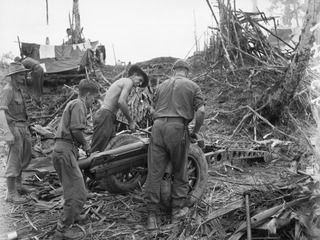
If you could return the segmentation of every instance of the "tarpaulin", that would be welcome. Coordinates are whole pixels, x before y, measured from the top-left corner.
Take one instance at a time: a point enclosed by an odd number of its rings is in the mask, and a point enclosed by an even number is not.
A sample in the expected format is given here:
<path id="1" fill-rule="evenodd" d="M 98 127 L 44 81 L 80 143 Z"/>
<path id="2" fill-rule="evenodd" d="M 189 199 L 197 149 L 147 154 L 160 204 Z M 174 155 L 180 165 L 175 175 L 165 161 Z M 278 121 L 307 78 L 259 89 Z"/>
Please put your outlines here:
<path id="1" fill-rule="evenodd" d="M 81 59 L 87 49 L 94 49 L 98 45 L 98 41 L 93 42 L 87 42 L 78 44 L 68 45 L 41 45 L 33 43 L 26 43 L 22 42 L 21 47 L 21 51 L 23 55 L 33 58 L 39 61 L 43 67 L 46 73 L 57 73 L 76 69 L 79 67 Z"/>
<path id="2" fill-rule="evenodd" d="M 72 45 L 63 45 L 59 46 L 56 46 L 55 49 L 55 58 L 58 60 L 68 59 L 72 57 L 69 56 L 71 56 L 71 52 L 73 49 Z"/>
<path id="3" fill-rule="evenodd" d="M 72 59 L 72 58 L 64 60 L 60 60 L 58 61 L 54 59 L 49 59 L 49 58 L 41 60 L 42 64 L 46 65 L 44 69 L 46 73 L 57 73 L 72 70 L 77 69 L 79 66 L 79 59 Z"/>
<path id="4" fill-rule="evenodd" d="M 29 57 L 33 58 L 37 60 L 39 60 L 40 59 L 39 52 L 40 45 L 39 44 L 31 43 L 23 43 L 22 41 L 21 48 L 21 53 L 26 56 Z"/>
<path id="5" fill-rule="evenodd" d="M 55 46 L 51 45 L 40 45 L 39 52 L 40 59 L 49 58 L 55 58 Z"/>

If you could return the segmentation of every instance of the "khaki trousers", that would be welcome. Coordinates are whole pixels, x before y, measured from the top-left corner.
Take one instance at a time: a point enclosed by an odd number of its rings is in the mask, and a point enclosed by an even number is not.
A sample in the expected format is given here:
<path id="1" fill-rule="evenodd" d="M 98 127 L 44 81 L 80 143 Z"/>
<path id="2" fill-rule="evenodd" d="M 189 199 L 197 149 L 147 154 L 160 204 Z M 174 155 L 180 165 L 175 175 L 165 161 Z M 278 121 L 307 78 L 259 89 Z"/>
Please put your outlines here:
<path id="1" fill-rule="evenodd" d="M 30 132 L 26 123 L 15 123 L 13 126 L 9 126 L 11 131 L 14 136 L 14 142 L 9 145 L 9 153 L 6 166 L 5 175 L 7 177 L 16 177 L 21 176 L 22 171 L 28 166 L 31 160 L 32 155 L 31 154 L 32 149 L 31 138 Z"/>
<path id="2" fill-rule="evenodd" d="M 68 142 L 62 141 L 57 141 L 52 155 L 53 164 L 61 182 L 63 189 L 64 201 L 63 212 L 63 216 L 61 222 L 63 226 L 69 226 L 75 222 L 78 219 L 81 212 L 84 204 L 87 198 L 87 193 L 82 173 L 77 163 L 78 153 L 77 154 L 78 149 Z"/>
<path id="3" fill-rule="evenodd" d="M 172 163 L 174 176 L 171 195 L 172 199 L 172 208 L 179 208 L 184 207 L 188 192 L 187 160 L 188 149 L 190 141 L 186 125 L 180 120 L 174 121 L 176 119 L 160 118 L 155 120 L 152 130 L 152 134 L 148 152 L 148 175 L 147 177 L 145 194 L 148 206 L 147 205 L 149 211 L 158 211 L 160 200 L 160 184 L 164 174 L 167 165 L 169 161 Z"/>

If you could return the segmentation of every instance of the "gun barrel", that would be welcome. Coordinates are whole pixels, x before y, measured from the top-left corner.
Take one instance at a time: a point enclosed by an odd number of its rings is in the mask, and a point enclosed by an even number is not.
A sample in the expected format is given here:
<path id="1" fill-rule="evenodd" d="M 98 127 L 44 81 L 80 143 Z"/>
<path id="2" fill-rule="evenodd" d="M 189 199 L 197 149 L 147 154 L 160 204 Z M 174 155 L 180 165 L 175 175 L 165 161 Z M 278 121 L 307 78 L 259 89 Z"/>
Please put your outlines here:
<path id="1" fill-rule="evenodd" d="M 112 149 L 97 153 L 93 153 L 92 155 L 87 158 L 79 159 L 78 162 L 80 169 L 88 169 L 98 165 L 104 164 L 110 160 L 116 159 L 124 157 L 130 153 L 137 151 L 138 152 L 142 149 L 147 149 L 148 145 L 148 141 L 146 140 L 141 140 L 141 141 L 125 145 Z"/>

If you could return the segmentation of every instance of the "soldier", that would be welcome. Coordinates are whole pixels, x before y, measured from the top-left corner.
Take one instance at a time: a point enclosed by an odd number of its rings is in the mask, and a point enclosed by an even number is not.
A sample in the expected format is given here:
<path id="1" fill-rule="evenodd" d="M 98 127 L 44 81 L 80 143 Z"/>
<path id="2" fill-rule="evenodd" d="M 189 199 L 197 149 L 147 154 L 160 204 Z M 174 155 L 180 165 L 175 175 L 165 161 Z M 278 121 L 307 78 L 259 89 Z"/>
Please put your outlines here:
<path id="1" fill-rule="evenodd" d="M 21 59 L 20 57 L 16 57 L 14 60 L 17 62 L 21 62 L 25 68 L 29 69 L 31 72 L 31 85 L 33 92 L 33 94 L 38 105 L 40 106 L 41 102 L 41 97 L 43 93 L 44 73 L 44 69 L 40 66 L 40 62 L 30 57 L 28 57 Z"/>
<path id="2" fill-rule="evenodd" d="M 54 167 L 57 172 L 63 188 L 64 196 L 63 216 L 57 225 L 55 239 L 76 239 L 75 234 L 70 227 L 72 224 L 81 219 L 80 214 L 87 197 L 87 194 L 82 174 L 77 162 L 78 156 L 78 147 L 81 147 L 89 156 L 90 152 L 90 147 L 84 136 L 83 131 L 85 130 L 87 121 L 87 108 L 91 107 L 93 103 L 99 95 L 99 88 L 97 84 L 90 80 L 84 79 L 79 82 L 79 93 L 78 98 L 69 102 L 65 108 L 56 135 L 56 140 L 52 157 Z"/>
<path id="3" fill-rule="evenodd" d="M 122 78 L 113 83 L 109 88 L 105 96 L 104 100 L 100 109 L 96 113 L 94 117 L 93 126 L 94 127 L 91 147 L 93 152 L 98 151 L 104 151 L 108 144 L 112 136 L 114 136 L 115 132 L 116 115 L 119 109 L 120 109 L 128 121 L 130 130 L 134 130 L 136 123 L 132 119 L 130 115 L 128 106 L 127 101 L 128 96 L 132 88 L 135 87 L 145 88 L 148 84 L 148 77 L 146 73 L 139 67 L 136 65 L 132 65 L 129 70 L 127 78 Z"/>
<path id="4" fill-rule="evenodd" d="M 0 116 L 3 116 L 1 121 L 6 121 L 13 138 L 8 141 L 9 149 L 9 153 L 6 166 L 5 175 L 7 179 L 7 190 L 5 200 L 14 203 L 23 203 L 28 200 L 18 193 L 24 193 L 28 191 L 22 187 L 21 180 L 22 170 L 28 166 L 31 160 L 31 137 L 29 129 L 28 120 L 24 98 L 22 92 L 22 87 L 25 83 L 26 71 L 28 70 L 20 63 L 12 62 L 9 67 L 9 73 L 6 75 L 10 77 L 10 80 L 2 90 L 0 94 Z"/>
<path id="5" fill-rule="evenodd" d="M 185 205 L 188 191 L 187 158 L 190 139 L 195 138 L 204 120 L 205 109 L 203 97 L 199 86 L 195 83 L 187 78 L 190 67 L 184 60 L 177 60 L 173 66 L 174 76 L 160 84 L 156 90 L 154 98 L 154 110 L 153 117 L 154 121 L 148 155 L 148 173 L 145 192 L 147 203 L 148 214 L 147 227 L 150 230 L 157 228 L 157 217 L 159 213 L 160 193 L 160 184 L 164 174 L 168 162 L 172 163 L 174 177 L 171 191 L 172 223 L 176 223 L 187 214 L 188 209 Z M 195 114 L 195 126 L 189 135 L 188 126 L 189 122 L 193 120 Z"/>

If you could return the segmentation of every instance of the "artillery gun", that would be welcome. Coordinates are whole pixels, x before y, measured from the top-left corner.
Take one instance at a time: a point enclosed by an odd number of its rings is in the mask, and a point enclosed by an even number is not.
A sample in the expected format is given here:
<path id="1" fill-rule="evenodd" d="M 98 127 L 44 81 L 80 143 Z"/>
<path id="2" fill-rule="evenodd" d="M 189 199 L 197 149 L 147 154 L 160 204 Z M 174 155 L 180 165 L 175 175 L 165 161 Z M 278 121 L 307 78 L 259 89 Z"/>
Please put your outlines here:
<path id="1" fill-rule="evenodd" d="M 80 159 L 78 163 L 84 174 L 89 189 L 94 190 L 107 190 L 112 193 L 126 193 L 142 187 L 146 180 L 147 174 L 147 157 L 149 141 L 148 137 L 143 135 L 121 134 L 114 137 L 103 152 L 93 154 L 87 158 Z M 208 165 L 204 154 L 200 147 L 196 144 L 190 144 L 188 159 L 188 178 L 189 184 L 188 205 L 192 205 L 199 200 L 204 192 L 208 178 Z M 169 163 L 165 172 L 164 177 L 161 183 L 161 195 L 162 201 L 166 206 L 170 205 L 170 201 L 171 183 L 173 176 L 171 172 L 171 168 Z"/>

